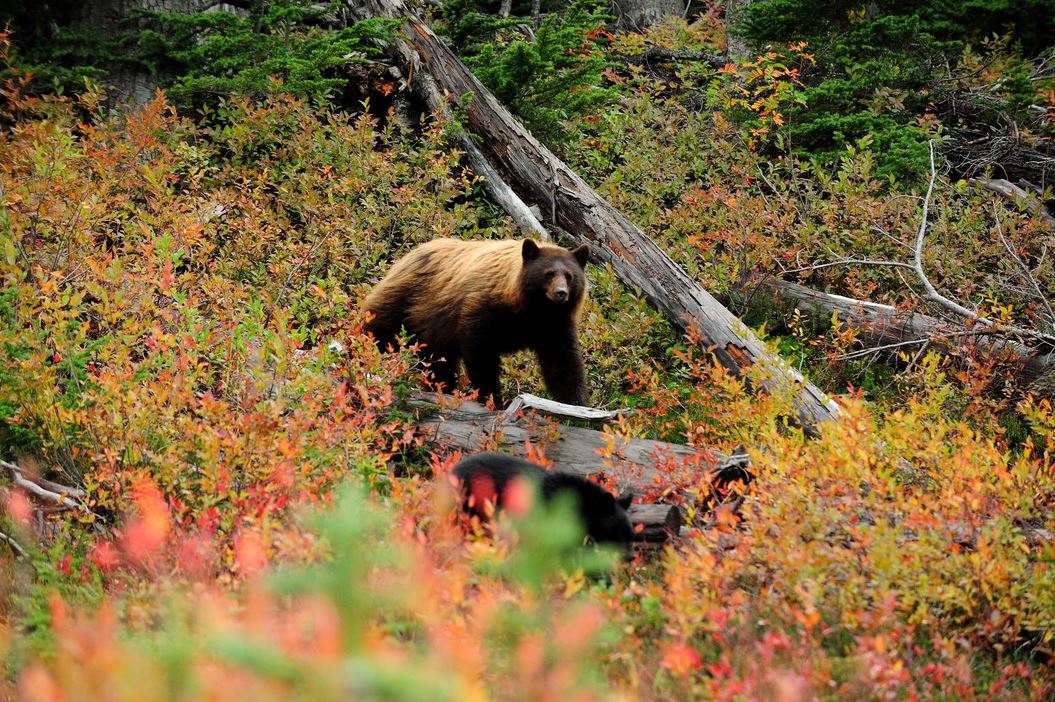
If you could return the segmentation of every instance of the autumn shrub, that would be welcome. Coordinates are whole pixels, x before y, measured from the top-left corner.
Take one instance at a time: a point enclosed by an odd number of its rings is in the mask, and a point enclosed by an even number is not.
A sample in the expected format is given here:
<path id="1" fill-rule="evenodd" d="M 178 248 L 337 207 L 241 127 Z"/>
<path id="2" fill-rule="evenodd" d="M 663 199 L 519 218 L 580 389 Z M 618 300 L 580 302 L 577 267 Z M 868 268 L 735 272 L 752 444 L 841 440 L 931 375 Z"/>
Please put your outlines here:
<path id="1" fill-rule="evenodd" d="M 31 554 L 37 585 L 6 590 L 2 611 L 21 627 L 12 661 L 54 650 L 47 602 L 56 590 L 71 607 L 95 606 L 103 592 L 119 591 L 122 624 L 151 621 L 160 601 L 154 582 L 167 579 L 232 587 L 244 579 L 238 553 L 261 549 L 277 560 L 300 560 L 306 536 L 293 515 L 306 506 L 329 503 L 335 486 L 354 476 L 383 496 L 398 488 L 388 463 L 410 461 L 410 472 L 422 472 L 420 443 L 402 400 L 420 386 L 420 367 L 411 351 L 383 355 L 363 335 L 359 300 L 392 260 L 435 236 L 512 236 L 512 227 L 476 199 L 477 183 L 445 141 L 443 125 L 428 126 L 420 137 L 399 136 L 364 117 L 317 110 L 303 100 L 276 94 L 263 101 L 229 97 L 197 123 L 179 114 L 163 97 L 129 114 L 108 114 L 95 91 L 72 99 L 32 95 L 29 74 L 8 62 L 0 107 L 1 276 L 0 335 L 5 361 L 0 371 L 2 457 L 86 490 L 83 509 L 51 515 L 40 525 L 4 525 L 28 544 L 41 539 L 42 549 Z M 603 329 L 586 351 L 607 354 L 597 402 L 619 392 L 624 383 L 619 359 L 673 335 L 669 325 L 651 341 L 639 336 L 657 317 L 640 303 L 610 324 L 603 319 L 626 294 L 610 272 L 600 271 L 601 285 L 615 296 L 588 313 L 590 328 Z M 510 382 L 537 391 L 541 384 L 532 363 L 509 374 Z"/>
<path id="2" fill-rule="evenodd" d="M 490 215 L 464 200 L 474 186 L 435 128 L 411 149 L 395 148 L 396 138 L 362 117 L 313 112 L 302 100 L 280 96 L 261 103 L 232 98 L 200 125 L 178 116 L 163 98 L 124 117 L 101 112 L 98 93 L 86 93 L 77 101 L 27 96 L 26 82 L 13 75 L 5 85 L 4 115 L 11 126 L 0 135 L 4 290 L 0 330 L 5 359 L 0 385 L 5 457 L 19 457 L 87 490 L 84 510 L 71 518 L 85 530 L 76 541 L 79 557 L 110 547 L 91 530 L 123 514 L 140 494 L 159 494 L 172 522 L 155 537 L 164 541 L 193 534 L 219 537 L 220 549 L 207 555 L 206 571 L 219 573 L 230 565 L 232 545 L 244 531 L 260 531 L 269 543 L 288 530 L 280 518 L 291 507 L 325 500 L 334 486 L 352 474 L 383 491 L 389 479 L 386 461 L 415 441 L 393 410 L 418 382 L 419 368 L 411 353 L 382 355 L 363 337 L 358 302 L 363 290 L 380 276 L 386 261 L 431 236 L 491 232 Z"/>
<path id="3" fill-rule="evenodd" d="M 945 403 L 954 390 L 947 382 L 933 353 L 922 363 L 922 390 L 885 418 L 851 396 L 840 403 L 845 416 L 822 427 L 820 438 L 810 440 L 787 426 L 788 398 L 771 397 L 761 402 L 703 355 L 688 358 L 692 389 L 666 417 L 683 420 L 699 444 L 728 449 L 746 437 L 756 469 L 755 480 L 709 514 L 700 512 L 683 542 L 666 550 L 661 571 L 653 578 L 634 578 L 609 598 L 610 612 L 627 636 L 609 658 L 609 675 L 645 699 L 1046 699 L 1055 689 L 1049 661 L 1054 633 L 1050 529 L 1055 474 L 1050 448 L 1036 447 L 1011 455 L 993 437 L 948 418 Z M 1050 408 L 1043 404 L 1034 407 L 1035 422 L 1050 422 Z M 699 475 L 682 489 L 702 491 Z"/>
<path id="4" fill-rule="evenodd" d="M 392 260 L 433 236 L 512 237 L 512 226 L 478 199 L 478 185 L 434 124 L 411 136 L 286 96 L 226 99 L 196 123 L 161 98 L 133 113 L 107 114 L 94 91 L 73 100 L 29 95 L 24 71 L 7 66 L 0 101 L 0 432 L 0 457 L 85 489 L 84 507 L 35 516 L 28 499 L 6 485 L 1 532 L 28 550 L 26 559 L 0 558 L 0 645 L 7 667 L 0 694 L 25 699 L 596 699 L 805 699 L 1040 700 L 1052 698 L 1055 413 L 1043 398 L 993 397 L 934 354 L 922 354 L 888 401 L 873 402 L 833 366 L 854 339 L 838 322 L 817 330 L 792 317 L 769 342 L 809 373 L 831 362 L 828 384 L 843 411 L 811 440 L 796 426 L 789 394 L 757 394 L 758 377 L 735 378 L 716 365 L 697 334 L 682 335 L 605 267 L 593 265 L 581 336 L 596 405 L 632 406 L 636 412 L 606 429 L 612 441 L 597 463 L 625 482 L 615 435 L 675 440 L 701 450 L 689 461 L 656 456 L 648 497 L 680 503 L 687 519 L 682 538 L 598 579 L 568 555 L 572 530 L 559 515 L 501 519 L 496 536 L 463 532 L 440 493 L 453 457 L 425 449 L 406 399 L 422 382 L 412 349 L 381 354 L 363 333 L 358 300 Z M 906 305 L 912 300 L 890 266 L 846 265 L 840 258 L 897 258 L 918 229 L 919 197 L 890 197 L 867 149 L 850 151 L 837 169 L 751 151 L 742 124 L 699 103 L 715 73 L 696 64 L 669 80 L 632 67 L 607 74 L 624 99 L 579 121 L 573 165 L 707 287 L 731 299 L 757 274 L 781 274 L 836 291 Z M 999 286 L 999 234 L 1041 268 L 1046 238 L 1036 223 L 964 184 L 939 181 L 925 262 L 946 289 L 1010 321 L 1023 321 L 1023 290 Z M 749 450 L 753 473 L 716 487 L 705 470 L 712 453 Z M 511 391 L 541 388 L 533 360 L 509 359 L 504 377 Z M 1012 403 L 1027 434 L 1012 447 L 994 417 Z M 702 41 L 699 31 L 662 27 L 664 44 Z M 533 420 L 539 455 L 554 433 L 551 420 Z"/>

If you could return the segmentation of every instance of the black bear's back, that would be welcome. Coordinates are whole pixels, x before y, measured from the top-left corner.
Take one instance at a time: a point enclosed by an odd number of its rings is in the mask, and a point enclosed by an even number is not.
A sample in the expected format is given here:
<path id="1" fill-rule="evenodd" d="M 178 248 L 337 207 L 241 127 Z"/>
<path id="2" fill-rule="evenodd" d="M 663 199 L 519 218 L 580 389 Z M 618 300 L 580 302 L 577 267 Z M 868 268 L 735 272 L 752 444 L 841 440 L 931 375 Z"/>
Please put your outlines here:
<path id="1" fill-rule="evenodd" d="M 453 473 L 460 480 L 465 501 L 463 508 L 468 512 L 481 517 L 485 517 L 480 495 L 495 495 L 494 505 L 497 510 L 503 507 L 506 488 L 511 480 L 521 475 L 539 483 L 542 500 L 549 503 L 563 493 L 573 496 L 576 511 L 586 534 L 596 542 L 619 546 L 629 555 L 633 532 L 626 510 L 630 502 L 630 496 L 617 498 L 602 487 L 578 475 L 556 471 L 547 471 L 538 465 L 518 457 L 492 452 L 484 452 L 465 458 L 454 468 Z M 477 496 L 472 505 L 468 503 L 470 495 Z"/>
<path id="2" fill-rule="evenodd" d="M 496 496 L 495 508 L 503 507 L 506 488 L 513 479 L 522 476 L 542 484 L 547 473 L 542 467 L 520 458 L 495 452 L 485 452 L 475 454 L 461 460 L 452 472 L 461 482 L 463 492 L 467 499 L 480 480 L 490 481 L 488 485 Z M 467 509 L 478 516 L 482 516 L 483 505 L 475 504 Z"/>

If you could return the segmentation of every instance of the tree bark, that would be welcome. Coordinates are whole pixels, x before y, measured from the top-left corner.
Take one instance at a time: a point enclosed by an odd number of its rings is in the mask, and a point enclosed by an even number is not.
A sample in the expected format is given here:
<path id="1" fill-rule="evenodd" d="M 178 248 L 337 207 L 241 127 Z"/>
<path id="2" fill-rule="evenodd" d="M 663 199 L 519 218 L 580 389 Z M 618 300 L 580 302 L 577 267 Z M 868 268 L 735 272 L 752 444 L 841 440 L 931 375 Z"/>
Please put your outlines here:
<path id="1" fill-rule="evenodd" d="M 632 504 L 627 511 L 631 523 L 635 529 L 635 540 L 650 543 L 662 543 L 679 536 L 683 520 L 680 509 L 676 505 L 658 504 Z"/>
<path id="2" fill-rule="evenodd" d="M 813 436 L 817 423 L 838 417 L 839 407 L 820 390 L 768 349 L 750 330 L 674 263 L 649 237 L 601 197 L 525 129 L 419 19 L 407 13 L 404 40 L 396 48 L 402 68 L 414 81 L 426 76 L 459 101 L 472 94 L 466 113 L 466 129 L 478 138 L 481 151 L 490 164 L 525 201 L 538 203 L 574 244 L 590 243 L 593 255 L 612 267 L 625 283 L 641 291 L 649 302 L 685 330 L 693 329 L 722 366 L 741 376 L 757 364 L 760 372 L 752 375 L 764 389 L 779 393 L 788 392 L 794 401 L 797 424 Z M 369 0 L 363 4 L 367 15 L 404 16 L 403 4 L 397 0 Z"/>
<path id="3" fill-rule="evenodd" d="M 141 11 L 176 13 L 192 13 L 200 11 L 207 4 L 201 0 L 86 0 L 81 9 L 81 23 L 104 39 L 112 39 L 127 33 L 139 32 L 138 20 L 134 13 Z M 116 104 L 131 103 L 135 105 L 145 104 L 154 99 L 156 90 L 166 75 L 152 72 L 142 65 L 122 62 L 110 65 L 106 82 L 110 88 L 110 100 Z"/>
<path id="4" fill-rule="evenodd" d="M 612 6 L 615 10 L 617 26 L 621 29 L 633 31 L 640 31 L 669 17 L 682 16 L 686 10 L 685 3 L 681 0 L 612 0 Z"/>
<path id="5" fill-rule="evenodd" d="M 752 58 L 751 48 L 747 40 L 740 34 L 736 25 L 744 18 L 746 8 L 754 0 L 727 0 L 725 7 L 725 20 L 726 56 L 729 62 L 742 62 Z"/>
<path id="6" fill-rule="evenodd" d="M 839 319 L 858 330 L 858 339 L 866 349 L 874 348 L 877 352 L 903 350 L 914 352 L 926 345 L 947 354 L 955 360 L 967 359 L 972 353 L 980 353 L 996 359 L 1004 359 L 1016 367 L 1015 379 L 1019 386 L 1039 396 L 1051 397 L 1055 392 L 1055 352 L 1038 349 L 983 328 L 970 329 L 916 312 L 899 310 L 894 307 L 821 292 L 787 281 L 767 280 L 758 284 L 757 289 L 798 310 L 812 319 L 823 322 L 829 321 L 835 312 Z"/>

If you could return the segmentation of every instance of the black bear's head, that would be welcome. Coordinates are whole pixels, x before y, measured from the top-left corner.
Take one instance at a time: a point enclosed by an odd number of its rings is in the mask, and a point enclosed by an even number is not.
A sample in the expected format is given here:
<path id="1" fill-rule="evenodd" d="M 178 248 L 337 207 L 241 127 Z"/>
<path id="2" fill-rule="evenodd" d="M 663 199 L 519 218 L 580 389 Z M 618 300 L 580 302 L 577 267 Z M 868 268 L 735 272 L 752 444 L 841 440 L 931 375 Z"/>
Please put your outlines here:
<path id="1" fill-rule="evenodd" d="M 604 500 L 603 506 L 593 518 L 588 520 L 588 535 L 598 543 L 611 545 L 616 547 L 622 552 L 624 559 L 629 560 L 633 557 L 633 549 L 634 531 L 627 512 L 631 504 L 633 494 L 627 493 L 618 497 L 611 496 L 611 504 Z"/>
<path id="2" fill-rule="evenodd" d="M 628 559 L 633 557 L 634 531 L 627 512 L 633 499 L 630 493 L 617 497 L 601 486 L 578 475 L 554 471 L 545 474 L 542 485 L 543 497 L 548 501 L 563 492 L 570 493 L 576 500 L 579 513 L 583 520 L 586 536 L 593 543 L 615 547 Z"/>
<path id="3" fill-rule="evenodd" d="M 526 298 L 533 301 L 546 301 L 552 304 L 575 309 L 583 299 L 586 283 L 584 268 L 589 256 L 588 246 L 583 245 L 571 251 L 555 246 L 540 246 L 532 240 L 525 238 L 522 248 L 522 257 L 521 288 Z"/>

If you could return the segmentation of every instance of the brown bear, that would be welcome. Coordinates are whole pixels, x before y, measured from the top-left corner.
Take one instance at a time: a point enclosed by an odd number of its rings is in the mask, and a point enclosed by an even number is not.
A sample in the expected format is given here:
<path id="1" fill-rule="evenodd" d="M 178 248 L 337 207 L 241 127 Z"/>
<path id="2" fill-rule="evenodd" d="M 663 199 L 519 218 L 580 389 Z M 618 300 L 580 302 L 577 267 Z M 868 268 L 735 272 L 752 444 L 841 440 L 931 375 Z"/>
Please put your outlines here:
<path id="1" fill-rule="evenodd" d="M 455 385 L 458 359 L 463 360 L 470 382 L 478 389 L 481 400 L 492 398 L 496 406 L 502 406 L 500 387 L 500 357 L 527 348 L 536 353 L 545 383 L 554 400 L 573 404 L 586 405 L 588 398 L 584 368 L 577 336 L 577 321 L 586 294 L 585 265 L 589 257 L 586 245 L 571 250 L 530 240 L 480 241 L 437 239 L 418 247 L 395 263 L 385 278 L 368 295 L 363 306 L 374 316 L 366 326 L 382 349 L 394 342 L 403 327 L 421 343 L 435 381 L 450 389 Z"/>

